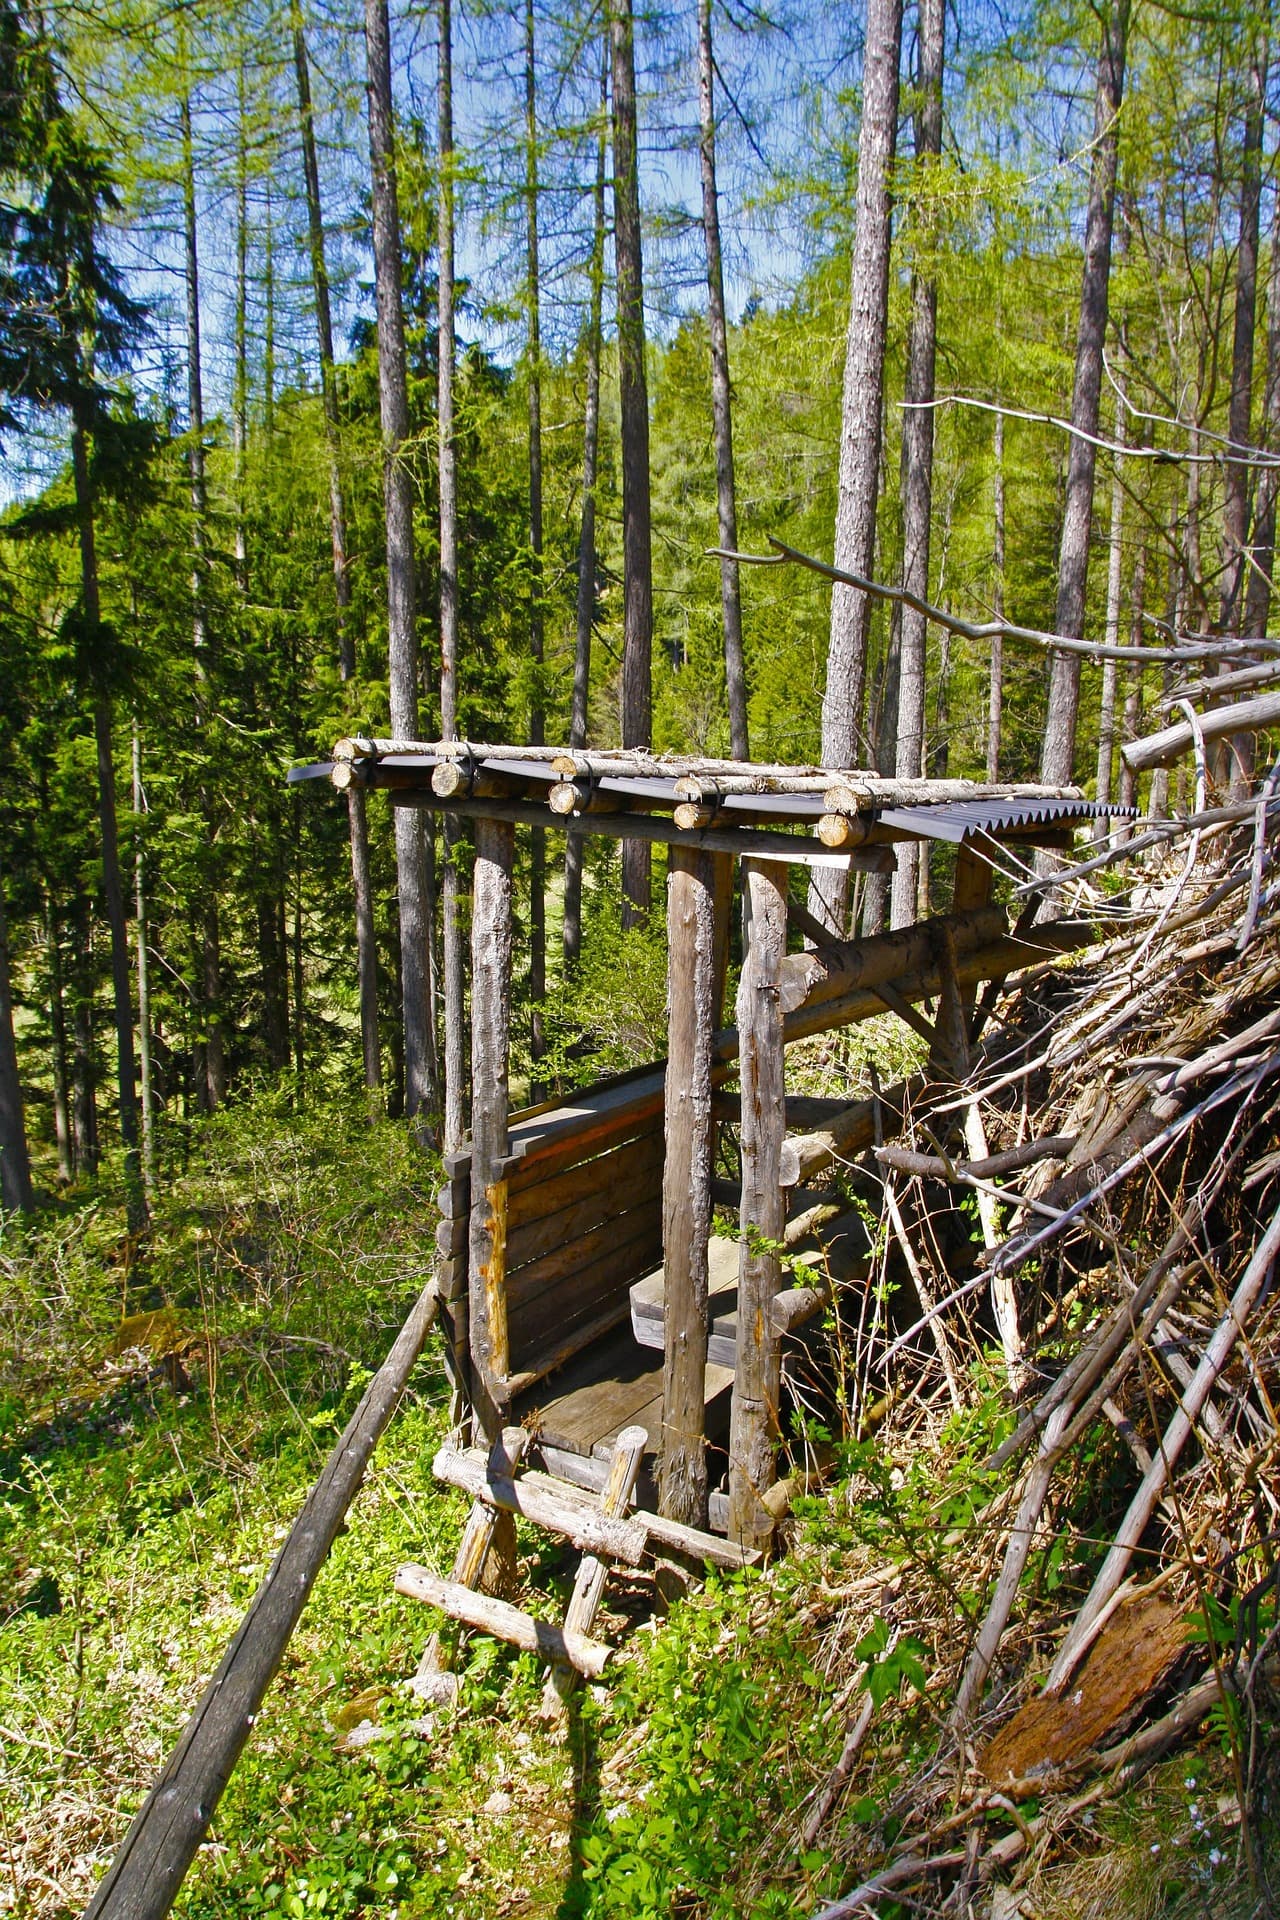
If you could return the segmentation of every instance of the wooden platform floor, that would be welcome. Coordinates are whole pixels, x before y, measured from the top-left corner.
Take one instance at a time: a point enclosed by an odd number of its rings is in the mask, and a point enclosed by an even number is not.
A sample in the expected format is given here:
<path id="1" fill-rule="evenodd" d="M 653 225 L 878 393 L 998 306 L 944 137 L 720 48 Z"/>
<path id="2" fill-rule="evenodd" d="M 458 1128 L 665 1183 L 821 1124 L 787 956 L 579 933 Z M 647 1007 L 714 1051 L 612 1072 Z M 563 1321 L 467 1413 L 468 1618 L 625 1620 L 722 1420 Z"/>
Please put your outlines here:
<path id="1" fill-rule="evenodd" d="M 565 1453 L 608 1460 L 618 1433 L 627 1425 L 642 1425 L 649 1435 L 646 1457 L 654 1455 L 660 1442 L 662 1415 L 662 1353 L 638 1345 L 628 1324 L 592 1346 L 551 1377 L 524 1394 L 512 1411 L 537 1439 Z M 710 1438 L 727 1431 L 732 1369 L 710 1364 L 706 1370 L 707 1433 Z"/>

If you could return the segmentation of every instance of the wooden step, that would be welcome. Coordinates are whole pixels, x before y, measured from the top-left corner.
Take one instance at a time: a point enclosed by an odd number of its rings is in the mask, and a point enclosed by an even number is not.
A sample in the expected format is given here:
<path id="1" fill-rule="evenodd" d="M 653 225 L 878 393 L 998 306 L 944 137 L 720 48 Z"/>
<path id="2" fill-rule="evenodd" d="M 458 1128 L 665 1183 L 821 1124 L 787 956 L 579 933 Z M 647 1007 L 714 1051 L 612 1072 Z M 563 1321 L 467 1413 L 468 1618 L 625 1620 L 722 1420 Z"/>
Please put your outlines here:
<path id="1" fill-rule="evenodd" d="M 458 1583 L 444 1580 L 422 1567 L 408 1562 L 398 1569 L 394 1583 L 396 1592 L 434 1607 L 468 1626 L 503 1639 L 554 1664 L 571 1666 L 587 1678 L 598 1679 L 611 1655 L 611 1648 L 580 1633 L 536 1618 L 506 1602 L 476 1592 Z"/>

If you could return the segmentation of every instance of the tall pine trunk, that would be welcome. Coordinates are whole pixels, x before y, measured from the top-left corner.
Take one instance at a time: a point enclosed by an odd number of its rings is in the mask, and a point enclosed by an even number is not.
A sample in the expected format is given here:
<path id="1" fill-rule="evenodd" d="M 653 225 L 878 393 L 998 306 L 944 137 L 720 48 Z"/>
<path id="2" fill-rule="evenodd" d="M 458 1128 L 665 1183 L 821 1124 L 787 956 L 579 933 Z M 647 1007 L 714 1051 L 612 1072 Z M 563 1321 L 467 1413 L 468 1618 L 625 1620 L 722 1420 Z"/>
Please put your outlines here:
<path id="1" fill-rule="evenodd" d="M 49 970 L 51 1063 L 54 1119 L 59 1181 L 69 1184 L 75 1171 L 69 1093 L 69 1063 L 61 940 L 61 931 L 51 889 L 46 889 L 44 904 L 45 939 Z"/>
<path id="2" fill-rule="evenodd" d="M 716 469 L 718 532 L 721 547 L 733 553 L 738 543 L 730 377 L 716 169 L 714 82 L 711 0 L 698 0 L 699 143 L 712 383 L 712 414 Z M 720 560 L 726 687 L 732 758 L 745 762 L 749 757 L 748 713 L 738 564 L 735 560 Z"/>
<path id="3" fill-rule="evenodd" d="M 526 170 L 525 188 L 528 325 L 528 426 L 530 579 L 529 642 L 533 674 L 533 696 L 529 717 L 529 744 L 542 745 L 545 739 L 542 681 L 544 633 L 542 375 L 539 233 L 539 172 L 535 24 L 533 0 L 526 0 L 524 50 Z M 530 835 L 529 983 L 531 1007 L 531 1052 L 535 1063 L 545 1051 L 543 1005 L 546 993 L 545 829 L 534 827 Z M 533 1099 L 541 1098 L 541 1090 L 534 1086 Z"/>
<path id="4" fill-rule="evenodd" d="M 650 746 L 652 728 L 652 630 L 653 626 L 648 413 L 632 0 L 608 0 L 612 66 L 613 180 L 621 431 L 624 608 L 621 719 L 622 744 L 626 748 Z M 622 847 L 623 926 L 634 925 L 648 916 L 651 896 L 651 849 L 648 842 L 625 838 Z"/>
<path id="5" fill-rule="evenodd" d="M 300 0 L 293 0 L 291 11 L 299 120 L 301 133 L 311 275 L 317 329 L 329 488 L 329 512 L 340 678 L 347 683 L 356 673 L 356 652 L 339 427 L 339 412 L 328 275 L 308 56 Z M 377 957 L 366 799 L 363 790 L 353 785 L 346 793 L 357 941 L 357 970 L 364 1080 L 372 1108 L 381 1104 L 381 1058 L 378 1019 Z"/>
<path id="6" fill-rule="evenodd" d="M 937 311 L 937 282 L 931 259 L 913 273 L 905 408 L 902 428 L 903 586 L 921 599 L 928 596 L 931 528 Z M 919 102 L 915 116 L 915 143 L 922 187 L 916 221 L 925 253 L 933 248 L 936 223 L 932 214 L 930 177 L 941 154 L 944 53 L 944 0 L 919 0 Z M 898 778 L 920 778 L 924 764 L 927 625 L 922 613 L 905 603 L 902 609 L 895 773 Z M 896 928 L 911 924 L 916 915 L 921 848 L 909 842 L 899 849 L 892 887 L 891 924 Z"/>
<path id="7" fill-rule="evenodd" d="M 137 975 L 142 1175 L 147 1201 L 154 1202 L 156 1190 L 156 1167 L 150 981 L 144 851 L 142 824 L 146 806 L 142 775 L 141 740 L 135 721 L 132 732 L 132 806 L 134 818 L 134 866 L 136 971 Z"/>
<path id="8" fill-rule="evenodd" d="M 401 283 L 402 266 L 392 103 L 389 18 L 386 0 L 366 0 L 367 97 L 371 167 L 387 571 L 389 665 L 392 735 L 403 740 L 418 737 L 418 705 L 412 487 L 403 455 L 410 431 Z M 395 812 L 405 1064 L 405 1111 L 411 1118 L 431 1111 L 435 1104 L 434 1047 L 429 1001 L 429 893 L 421 813 L 411 808 L 396 808 Z"/>
<path id="9" fill-rule="evenodd" d="M 1123 465 L 1121 456 L 1117 454 L 1111 493 L 1107 597 L 1104 635 L 1107 646 L 1114 648 L 1118 644 L 1121 607 L 1123 542 Z M 1103 662 L 1100 705 L 1095 799 L 1104 806 L 1111 800 L 1115 736 L 1115 718 L 1118 677 L 1116 659 L 1110 658 Z M 1123 445 L 1127 419 L 1121 394 L 1116 405 L 1116 441 Z M 1107 843 L 1110 822 L 1104 815 L 1095 822 L 1094 843 L 1100 848 Z"/>
<path id="10" fill-rule="evenodd" d="M 10 961 L 3 875 L 0 870 L 0 1200 L 6 1209 L 30 1211 L 34 1202 L 14 1032 Z"/>
<path id="11" fill-rule="evenodd" d="M 1245 605 L 1251 469 L 1246 451 L 1250 443 L 1257 292 L 1262 147 L 1268 59 L 1266 34 L 1258 33 L 1255 38 L 1246 76 L 1246 96 L 1241 161 L 1241 179 L 1228 431 L 1232 451 L 1241 455 L 1226 461 L 1224 500 L 1224 570 L 1220 624 L 1225 636 L 1238 636 Z"/>
<path id="12" fill-rule="evenodd" d="M 994 423 L 993 472 L 993 612 L 997 622 L 1005 618 L 1005 514 L 1004 415 L 997 412 Z M 998 782 L 1003 718 L 1004 680 L 1003 639 L 996 635 L 991 643 L 986 751 L 986 773 L 988 782 Z"/>
<path id="13" fill-rule="evenodd" d="M 123 1149 L 127 1210 L 131 1227 L 141 1226 L 147 1215 L 140 1166 L 130 959 L 118 843 L 111 698 L 102 686 L 93 699 L 103 891 L 110 937 L 114 1027 L 116 1041 L 118 1118 Z M 89 471 L 86 423 L 77 410 L 73 418 L 72 455 L 81 573 L 81 597 L 87 629 L 96 638 L 102 625 L 93 502 Z"/>
<path id="14" fill-rule="evenodd" d="M 1119 132 L 1130 0 L 1104 0 L 1096 82 L 1094 132 L 1072 404 L 1065 508 L 1060 540 L 1055 630 L 1069 639 L 1083 637 L 1103 358 L 1108 313 L 1109 283 Z M 1051 653 L 1049 691 L 1040 774 L 1045 783 L 1066 784 L 1072 779 L 1077 727 L 1080 680 L 1080 656 L 1056 650 Z"/>
<path id="15" fill-rule="evenodd" d="M 605 198 L 609 52 L 607 41 L 603 53 L 591 261 L 584 424 L 582 509 L 578 550 L 574 670 L 570 726 L 570 746 L 586 746 L 592 635 L 596 613 L 597 563 L 595 520 L 598 455 L 605 227 Z M 572 968 L 580 956 L 583 837 L 571 831 L 566 834 L 563 927 L 563 948 L 566 971 Z"/>
<path id="16" fill-rule="evenodd" d="M 887 325 L 891 218 L 891 172 L 897 137 L 902 0 L 867 0 L 855 225 L 844 382 L 834 556 L 835 566 L 867 578 L 873 572 L 882 434 L 884 360 Z M 854 768 L 866 751 L 863 727 L 871 601 L 865 593 L 838 583 L 832 590 L 830 636 L 822 714 L 821 758 L 829 768 Z M 810 911 L 835 930 L 842 932 L 847 900 L 848 875 L 837 870 L 817 873 L 810 890 Z"/>
<path id="17" fill-rule="evenodd" d="M 457 737 L 459 608 L 457 477 L 454 394 L 455 358 L 455 218 L 451 0 L 440 0 L 437 88 L 438 153 L 437 243 L 438 251 L 438 376 L 437 401 L 441 668 L 440 694 L 442 739 Z M 462 891 L 458 857 L 459 829 L 452 815 L 444 818 L 442 899 L 444 999 L 444 1143 L 447 1151 L 458 1148 L 465 1134 L 468 1031 L 465 1003 L 466 932 L 462 923 Z"/>

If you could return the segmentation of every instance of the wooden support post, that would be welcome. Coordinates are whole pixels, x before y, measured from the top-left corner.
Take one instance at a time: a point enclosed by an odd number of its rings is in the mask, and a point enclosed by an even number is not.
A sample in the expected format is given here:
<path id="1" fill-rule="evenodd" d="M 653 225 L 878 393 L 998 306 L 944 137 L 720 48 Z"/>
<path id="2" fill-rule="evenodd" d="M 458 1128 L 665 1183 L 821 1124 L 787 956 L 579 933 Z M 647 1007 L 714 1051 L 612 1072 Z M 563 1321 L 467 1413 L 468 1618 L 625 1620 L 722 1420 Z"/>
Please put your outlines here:
<path id="1" fill-rule="evenodd" d="M 601 1511 L 608 1519 L 625 1517 L 648 1439 L 647 1430 L 637 1425 L 622 1429 L 615 1443 L 607 1481 L 601 1497 Z M 565 1635 L 589 1636 L 600 1604 L 609 1568 L 606 1559 L 590 1553 L 580 1561 L 565 1618 Z M 546 1718 L 560 1718 L 578 1677 L 574 1668 L 558 1665 L 552 1668 L 544 1686 L 542 1712 Z"/>
<path id="2" fill-rule="evenodd" d="M 472 938 L 472 1131 L 469 1290 L 473 1407 L 478 1427 L 490 1442 L 498 1437 L 503 1382 L 509 1370 L 505 1277 L 506 1187 L 501 1166 L 508 1154 L 508 1084 L 514 830 L 510 824 L 482 818 L 476 824 Z"/>
<path id="3" fill-rule="evenodd" d="M 479 1590 L 492 1549 L 496 1546 L 503 1559 L 514 1562 L 515 1530 L 511 1513 L 477 1498 L 474 1502 L 455 1555 L 451 1579 L 455 1584 Z M 433 1699 L 451 1698 L 457 1686 L 438 1633 L 432 1635 L 425 1649 L 410 1687 L 421 1697 Z M 506 1428 L 491 1449 L 487 1472 L 494 1477 L 512 1475 L 527 1446 L 530 1435 L 522 1427 Z"/>
<path id="4" fill-rule="evenodd" d="M 668 883 L 668 976 L 669 1038 L 665 1088 L 665 1152 L 663 1198 L 663 1238 L 666 1304 L 660 1510 L 666 1516 L 700 1528 L 708 1524 L 708 1494 L 705 1449 L 705 1375 L 707 1348 L 708 1246 L 712 1213 L 712 1037 L 718 1023 L 715 1002 L 716 934 L 714 871 L 708 854 L 673 848 Z"/>
<path id="5" fill-rule="evenodd" d="M 741 1245 L 736 1366 L 731 1412 L 729 1536 L 747 1546 L 767 1545 L 773 1522 L 761 1500 L 774 1481 L 780 1380 L 780 1341 L 772 1320 L 772 1303 L 780 1287 L 779 1248 L 784 1239 L 786 1206 L 781 1180 L 785 1128 L 783 1031 L 780 1001 L 781 962 L 785 954 L 787 918 L 787 869 L 776 862 L 744 861 L 744 962 L 737 999 L 737 1020 L 741 1037 L 742 1173 Z"/>

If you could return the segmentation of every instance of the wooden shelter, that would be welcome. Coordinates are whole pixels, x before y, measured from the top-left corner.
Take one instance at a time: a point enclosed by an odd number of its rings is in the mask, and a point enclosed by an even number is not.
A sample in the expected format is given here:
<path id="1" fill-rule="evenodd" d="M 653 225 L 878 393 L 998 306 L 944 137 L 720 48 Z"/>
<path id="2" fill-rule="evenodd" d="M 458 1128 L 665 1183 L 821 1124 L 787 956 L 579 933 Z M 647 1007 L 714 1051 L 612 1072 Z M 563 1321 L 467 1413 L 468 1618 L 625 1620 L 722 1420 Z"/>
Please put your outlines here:
<path id="1" fill-rule="evenodd" d="M 639 1498 L 671 1523 L 719 1533 L 748 1553 L 770 1537 L 783 1343 L 823 1308 L 831 1278 L 859 1274 L 856 1222 L 842 1217 L 828 1170 L 894 1129 L 907 1089 L 855 1104 L 787 1098 L 784 1059 L 790 1041 L 890 1010 L 929 1038 L 932 1073 L 963 1078 L 977 988 L 1079 943 L 1079 926 L 1016 927 L 990 894 L 1001 845 L 1065 845 L 1075 822 L 1098 811 L 1073 789 L 886 779 L 863 772 L 464 743 L 342 740 L 332 759 L 297 774 L 389 792 L 395 804 L 426 807 L 474 822 L 470 1140 L 444 1159 L 437 1283 L 450 1367 L 478 1443 L 519 1426 L 546 1473 L 569 1488 L 604 1490 L 620 1434 L 642 1428 Z M 667 844 L 669 1057 L 542 1106 L 509 1110 L 514 835 L 524 825 Z M 895 845 L 913 838 L 957 847 L 952 911 L 904 930 L 854 942 L 836 939 L 789 896 L 790 869 L 828 863 L 881 874 L 892 871 Z M 783 1250 L 825 1230 L 828 1259 L 809 1286 L 784 1284 Z M 741 873 L 742 963 L 734 1020 L 724 1010 L 733 904 Z M 717 1132 L 735 1133 L 741 1179 L 717 1179 Z M 713 1208 L 738 1213 L 738 1242 L 712 1239 Z M 727 1494 L 712 1484 L 707 1442 L 727 1448 Z M 810 944 L 789 954 L 789 929 Z"/>

